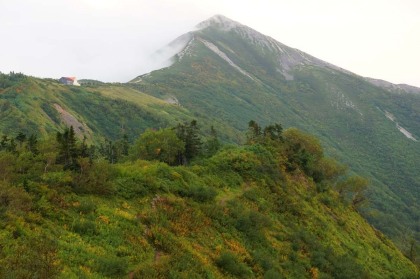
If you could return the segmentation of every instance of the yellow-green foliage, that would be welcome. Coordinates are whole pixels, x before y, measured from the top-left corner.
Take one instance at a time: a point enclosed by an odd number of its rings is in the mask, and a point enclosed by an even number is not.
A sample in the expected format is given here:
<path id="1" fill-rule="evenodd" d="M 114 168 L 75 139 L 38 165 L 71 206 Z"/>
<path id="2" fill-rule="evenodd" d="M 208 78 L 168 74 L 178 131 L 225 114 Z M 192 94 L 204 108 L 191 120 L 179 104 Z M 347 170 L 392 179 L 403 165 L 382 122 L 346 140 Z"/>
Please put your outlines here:
<path id="1" fill-rule="evenodd" d="M 168 104 L 157 98 L 147 95 L 123 85 L 104 85 L 91 87 L 87 86 L 78 87 L 62 85 L 53 80 L 43 80 L 24 76 L 24 78 L 9 84 L 1 90 L 0 99 L 0 130 L 2 134 L 16 134 L 21 131 L 27 134 L 35 133 L 45 136 L 52 132 L 61 131 L 64 127 L 73 125 L 75 129 L 81 127 L 78 137 L 86 136 L 89 142 L 97 142 L 104 137 L 114 140 L 122 137 L 122 130 L 131 138 L 141 133 L 148 128 L 161 128 L 192 119 L 192 114 L 187 110 L 179 106 Z M 63 111 L 59 112 L 58 105 Z"/>
<path id="2" fill-rule="evenodd" d="M 174 130 L 170 129 L 162 129 L 158 131 L 154 131 L 149 129 L 144 132 L 136 141 L 134 145 L 131 153 L 134 158 L 142 158 L 148 160 L 158 160 L 170 164 L 174 164 L 177 160 L 180 153 L 184 152 L 185 148 L 184 144 L 177 136 Z"/>
<path id="3" fill-rule="evenodd" d="M 285 132 L 285 141 L 267 142 L 247 146 L 226 148 L 192 166 L 169 166 L 163 162 L 138 160 L 112 165 L 101 159 L 88 160 L 81 157 L 78 170 L 66 171 L 52 159 L 54 151 L 30 156 L 21 156 L 24 146 L 14 154 L 0 151 L 0 278 L 276 278 L 417 278 L 416 268 L 387 238 L 368 224 L 340 195 L 334 188 L 342 169 L 330 160 L 318 169 L 316 163 L 326 161 L 316 140 L 299 132 Z M 294 153 L 292 148 L 298 144 L 301 148 Z M 287 166 L 292 159 L 293 169 Z M 324 184 L 321 192 L 318 183 Z M 317 183 L 312 175 L 317 175 Z"/>

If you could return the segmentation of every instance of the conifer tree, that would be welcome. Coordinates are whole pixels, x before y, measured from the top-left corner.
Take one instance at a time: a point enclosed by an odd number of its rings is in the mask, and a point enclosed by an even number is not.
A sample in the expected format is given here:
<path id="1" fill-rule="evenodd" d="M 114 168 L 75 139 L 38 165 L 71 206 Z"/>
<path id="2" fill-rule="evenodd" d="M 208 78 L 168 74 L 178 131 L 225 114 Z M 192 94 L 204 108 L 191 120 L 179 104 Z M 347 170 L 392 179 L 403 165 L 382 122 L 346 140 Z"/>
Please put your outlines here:
<path id="1" fill-rule="evenodd" d="M 215 154 L 220 148 L 221 145 L 218 139 L 218 136 L 216 131 L 214 127 L 212 125 L 211 127 L 210 134 L 210 138 L 207 140 L 206 145 L 206 150 L 207 156 L 211 156 Z"/>
<path id="2" fill-rule="evenodd" d="M 186 128 L 184 124 L 179 123 L 174 129 L 178 138 L 184 143 L 184 150 L 180 151 L 179 149 L 177 156 L 177 163 L 180 165 L 185 165 L 187 162 L 185 154 L 185 150 L 186 134 Z"/>
<path id="3" fill-rule="evenodd" d="M 37 147 L 38 140 L 36 135 L 35 134 L 31 134 L 31 135 L 28 139 L 28 149 L 32 154 L 36 155 L 40 152 L 39 151 Z"/>
<path id="4" fill-rule="evenodd" d="M 199 130 L 196 119 L 195 121 L 194 119 L 186 128 L 185 149 L 185 155 L 188 161 L 200 154 L 201 148 L 202 143 L 199 134 Z"/>
<path id="5" fill-rule="evenodd" d="M 250 143 L 254 143 L 260 139 L 258 138 L 262 135 L 261 128 L 258 123 L 253 120 L 252 120 L 248 123 L 247 142 Z"/>
<path id="6" fill-rule="evenodd" d="M 263 133 L 265 138 L 267 138 L 273 140 L 280 140 L 280 142 L 283 138 L 282 137 L 282 133 L 283 129 L 281 125 L 276 123 L 274 125 L 270 125 L 265 127 Z"/>
<path id="7" fill-rule="evenodd" d="M 202 142 L 199 133 L 199 128 L 196 120 L 192 120 L 189 124 L 179 124 L 175 129 L 176 134 L 178 138 L 184 142 L 185 146 L 185 152 L 178 155 L 178 164 L 185 164 L 192 159 L 200 154 L 202 146 Z"/>
<path id="8" fill-rule="evenodd" d="M 121 154 L 124 156 L 128 156 L 130 144 L 129 145 L 128 135 L 126 134 L 124 134 L 122 139 L 121 142 Z"/>
<path id="9" fill-rule="evenodd" d="M 22 146 L 23 142 L 27 141 L 26 140 L 26 136 L 23 132 L 19 132 L 17 136 L 15 138 L 17 142 L 18 142 L 20 147 Z"/>
<path id="10" fill-rule="evenodd" d="M 56 138 L 59 145 L 59 149 L 58 162 L 64 164 L 64 168 L 73 170 L 77 169 L 77 158 L 79 154 L 79 151 L 76 144 L 77 142 L 74 130 L 72 126 L 70 128 L 66 128 L 62 134 L 58 132 Z"/>
<path id="11" fill-rule="evenodd" d="M 105 142 L 102 144 L 101 144 L 99 148 L 99 152 L 108 162 L 112 164 L 116 163 L 118 159 L 117 152 L 117 148 L 113 141 L 106 139 L 105 138 Z"/>
<path id="12" fill-rule="evenodd" d="M 8 145 L 9 139 L 7 135 L 3 135 L 1 140 L 0 143 L 0 150 L 6 150 Z"/>
<path id="13" fill-rule="evenodd" d="M 16 153 L 17 149 L 16 151 L 17 145 L 14 139 L 12 138 L 9 143 L 6 147 L 6 150 L 12 153 Z"/>

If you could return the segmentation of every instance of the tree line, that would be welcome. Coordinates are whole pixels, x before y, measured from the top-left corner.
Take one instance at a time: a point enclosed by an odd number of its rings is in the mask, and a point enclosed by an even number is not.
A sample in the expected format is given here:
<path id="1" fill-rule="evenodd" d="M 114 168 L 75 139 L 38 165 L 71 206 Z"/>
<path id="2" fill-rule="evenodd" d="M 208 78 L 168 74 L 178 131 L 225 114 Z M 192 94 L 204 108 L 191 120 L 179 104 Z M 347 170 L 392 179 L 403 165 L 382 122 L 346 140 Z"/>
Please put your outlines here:
<path id="1" fill-rule="evenodd" d="M 160 161 L 172 166 L 189 164 L 197 158 L 207 158 L 217 153 L 222 147 L 217 135 L 216 129 L 212 126 L 210 130 L 210 134 L 204 141 L 197 121 L 193 120 L 188 123 L 179 123 L 176 127 L 160 129 L 148 129 L 137 138 L 131 145 L 127 135 L 116 141 L 105 140 L 97 145 L 88 145 L 85 137 L 79 141 L 72 126 L 65 128 L 63 132 L 57 132 L 55 138 L 43 142 L 42 153 L 45 173 L 53 165 L 61 165 L 64 171 L 68 170 L 77 173 L 83 172 L 95 165 L 94 161 L 103 160 L 110 164 L 139 159 Z M 320 192 L 325 191 L 332 185 L 341 197 L 356 209 L 366 202 L 365 192 L 369 183 L 366 179 L 356 175 L 349 175 L 346 167 L 323 155 L 322 147 L 317 139 L 296 129 L 288 129 L 285 133 L 281 124 L 274 124 L 263 127 L 252 119 L 248 124 L 246 145 L 262 146 L 271 150 L 284 161 L 285 171 L 290 172 L 301 171 L 314 180 Z M 40 154 L 38 137 L 33 134 L 28 136 L 21 132 L 14 137 L 3 135 L 0 142 L 0 151 L 4 151 L 24 157 L 28 160 Z"/>
<path id="2" fill-rule="evenodd" d="M 242 175 L 259 176 L 258 172 L 271 172 L 280 179 L 283 172 L 294 175 L 304 174 L 314 182 L 319 193 L 328 193 L 334 190 L 342 201 L 357 210 L 367 202 L 365 194 L 368 184 L 366 179 L 350 173 L 347 168 L 334 160 L 325 156 L 319 141 L 315 138 L 294 128 L 284 130 L 281 124 L 263 126 L 252 120 L 248 124 L 245 147 L 262 158 L 263 165 L 255 169 L 252 163 L 253 158 L 242 154 L 240 148 L 236 149 L 222 145 L 218 138 L 216 129 L 211 127 L 207 137 L 203 137 L 198 122 L 194 120 L 186 123 L 181 123 L 174 127 L 161 129 L 148 129 L 137 138 L 134 143 L 130 143 L 126 134 L 116 141 L 104 140 L 96 145 L 88 144 L 86 138 L 78 139 L 72 127 L 66 128 L 54 136 L 40 140 L 36 135 L 26 135 L 20 131 L 16 136 L 2 135 L 0 142 L 0 182 L 7 181 L 6 185 L 22 185 L 25 192 L 31 187 L 29 181 L 41 180 L 59 187 L 66 184 L 77 193 L 104 195 L 113 193 L 112 184 L 114 164 L 142 160 L 156 160 L 172 166 L 193 164 L 207 158 L 222 170 L 226 167 L 233 169 Z M 11 194 L 5 190 L 3 200 L 7 201 L 11 199 L 8 195 L 25 197 L 23 192 Z M 411 247 L 410 257 L 415 258 L 414 252 L 415 242 Z M 222 158 L 226 166 L 218 166 L 218 158 Z M 9 186 L 1 186 L 8 190 Z"/>
<path id="3" fill-rule="evenodd" d="M 173 166 L 180 165 L 188 165 L 197 158 L 206 158 L 216 154 L 222 147 L 217 135 L 216 129 L 212 126 L 208 137 L 204 140 L 201 134 L 200 127 L 196 119 L 188 123 L 179 123 L 176 127 L 160 129 L 148 129 L 137 138 L 131 145 L 126 134 L 121 139 L 114 141 L 106 139 L 98 145 L 88 144 L 86 138 L 79 140 L 76 135 L 73 127 L 67 127 L 61 132 L 57 132 L 55 138 L 48 141 L 50 159 L 45 158 L 45 171 L 53 164 L 63 165 L 63 170 L 79 172 L 88 164 L 93 165 L 95 160 L 101 159 L 113 164 L 130 160 L 157 160 Z M 296 129 L 288 129 L 285 133 L 281 124 L 274 124 L 263 127 L 251 119 L 248 124 L 248 130 L 246 134 L 246 145 L 259 145 L 273 150 L 279 156 L 284 158 L 284 164 L 287 172 L 301 171 L 313 179 L 320 191 L 325 191 L 332 184 L 342 198 L 347 200 L 356 208 L 362 205 L 366 202 L 365 192 L 369 181 L 361 177 L 348 175 L 347 168 L 324 156 L 322 148 L 317 139 Z M 36 156 L 40 153 L 38 138 L 34 133 L 28 136 L 20 132 L 14 137 L 3 135 L 0 142 L 0 151 L 5 151 L 16 154 L 25 153 Z M 45 141 L 43 150 L 45 154 Z"/>

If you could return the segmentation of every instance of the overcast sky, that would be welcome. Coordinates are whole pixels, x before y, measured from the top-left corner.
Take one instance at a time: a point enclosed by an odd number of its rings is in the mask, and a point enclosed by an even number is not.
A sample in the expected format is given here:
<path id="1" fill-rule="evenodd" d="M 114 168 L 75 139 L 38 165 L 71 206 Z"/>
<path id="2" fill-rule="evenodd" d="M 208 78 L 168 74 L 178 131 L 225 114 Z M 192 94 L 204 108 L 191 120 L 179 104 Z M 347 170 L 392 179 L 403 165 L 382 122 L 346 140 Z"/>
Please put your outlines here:
<path id="1" fill-rule="evenodd" d="M 196 24 L 216 14 L 222 14 L 268 35 L 285 44 L 303 51 L 360 75 L 383 79 L 396 83 L 405 83 L 420 86 L 420 0 L 350 0 L 346 1 L 326 0 L 245 0 L 237 1 L 215 0 L 147 0 L 12 0 L 0 0 L 0 72 L 14 71 L 40 77 L 74 76 L 109 81 L 127 81 L 158 66 L 160 62 L 150 58 L 152 54 L 180 35 L 193 29 Z"/>

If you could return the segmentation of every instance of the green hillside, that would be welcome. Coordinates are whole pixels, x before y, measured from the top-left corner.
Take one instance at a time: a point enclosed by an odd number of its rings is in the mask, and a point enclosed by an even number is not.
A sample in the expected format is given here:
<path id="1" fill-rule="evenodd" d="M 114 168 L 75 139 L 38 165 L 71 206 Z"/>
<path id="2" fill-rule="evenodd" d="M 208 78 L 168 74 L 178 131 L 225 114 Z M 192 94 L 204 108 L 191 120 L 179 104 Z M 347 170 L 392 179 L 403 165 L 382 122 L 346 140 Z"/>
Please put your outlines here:
<path id="1" fill-rule="evenodd" d="M 192 116 L 188 110 L 134 90 L 120 84 L 104 84 L 79 87 L 63 85 L 54 80 L 32 78 L 18 74 L 6 75 L 1 73 L 1 78 L 5 81 L 0 89 L 0 115 L 1 119 L 0 130 L 3 134 L 15 135 L 21 131 L 28 134 L 35 133 L 41 136 L 53 132 L 62 130 L 66 127 L 73 126 L 80 137 L 86 136 L 90 140 L 97 141 L 105 137 L 111 140 L 119 139 L 125 134 L 132 138 L 142 132 L 147 128 L 159 128 L 190 120 Z"/>
<path id="2" fill-rule="evenodd" d="M 201 29 L 187 34 L 189 41 L 182 52 L 175 56 L 173 65 L 132 80 L 131 87 L 162 99 L 174 96 L 182 106 L 194 113 L 199 118 L 221 120 L 239 131 L 246 130 L 243 119 L 253 119 L 264 124 L 279 122 L 288 127 L 297 127 L 319 137 L 328 154 L 348 164 L 352 170 L 368 177 L 372 183 L 369 198 L 372 206 L 364 213 L 371 223 L 396 240 L 409 234 L 420 240 L 420 190 L 420 173 L 418 169 L 420 162 L 420 94 L 391 91 L 374 85 L 366 79 L 320 60 L 298 50 L 286 46 L 245 26 L 220 16 L 216 16 L 201 24 Z M 241 138 L 230 138 L 241 143 Z"/>
<path id="3" fill-rule="evenodd" d="M 177 148 L 175 131 L 171 129 L 145 132 L 122 158 L 118 164 L 111 164 L 100 156 L 85 153 L 83 143 L 74 141 L 74 134 L 65 132 L 59 137 L 34 143 L 21 137 L 18 145 L 14 147 L 8 142 L 1 144 L 0 152 L 0 278 L 418 278 L 418 270 L 394 245 L 389 239 L 369 225 L 357 212 L 363 200 L 363 179 L 345 173 L 339 164 L 324 156 L 319 141 L 295 129 L 285 131 L 268 129 L 259 130 L 257 125 L 253 125 L 248 137 L 248 145 L 232 147 L 225 146 L 212 155 L 196 155 L 189 165 L 170 165 L 151 159 L 166 158 L 159 155 Z M 145 162 L 144 151 L 152 148 L 150 160 Z"/>
<path id="4" fill-rule="evenodd" d="M 94 80 L 83 80 L 80 87 L 63 85 L 52 79 L 40 79 L 14 73 L 0 75 L 0 277 L 11 278 L 108 278 L 224 278 L 229 277 L 286 278 L 417 278 L 415 266 L 406 258 L 416 262 L 420 238 L 420 124 L 420 96 L 415 88 L 363 78 L 297 50 L 286 46 L 245 26 L 219 15 L 200 24 L 199 29 L 182 36 L 185 48 L 174 57 L 172 66 L 136 78 L 128 83 L 105 83 Z M 275 126 L 254 138 L 247 123 L 251 119 L 264 126 L 279 122 L 286 128 L 294 127 L 316 136 L 320 142 L 292 128 L 279 138 L 267 140 L 266 135 L 277 131 Z M 70 125 L 78 139 L 77 148 L 69 144 L 66 152 L 62 151 L 70 134 Z M 192 143 L 200 136 L 204 142 L 202 152 L 197 157 Z M 322 155 L 320 144 L 328 156 L 349 166 L 348 172 Z M 227 145 L 216 153 L 219 141 Z M 365 182 L 356 173 L 368 179 L 368 189 Z M 195 129 L 201 130 L 193 137 L 190 133 Z M 216 133 L 219 140 L 211 145 Z"/>

